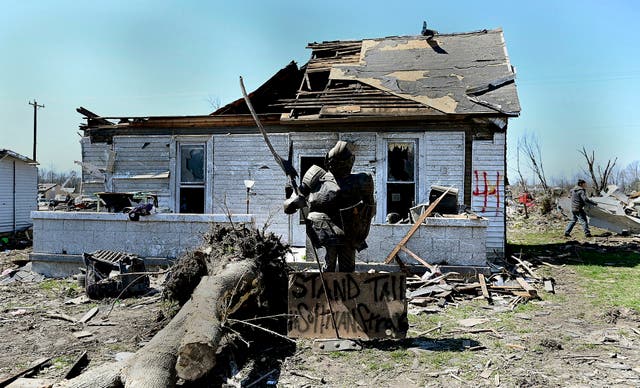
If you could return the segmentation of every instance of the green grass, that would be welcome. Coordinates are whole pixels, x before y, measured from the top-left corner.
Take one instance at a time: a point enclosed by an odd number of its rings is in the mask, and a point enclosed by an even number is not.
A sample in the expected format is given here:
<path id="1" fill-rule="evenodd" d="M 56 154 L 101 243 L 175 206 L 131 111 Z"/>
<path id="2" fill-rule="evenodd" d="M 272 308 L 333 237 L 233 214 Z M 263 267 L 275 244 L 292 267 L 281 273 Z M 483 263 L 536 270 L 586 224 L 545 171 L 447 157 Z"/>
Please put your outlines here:
<path id="1" fill-rule="evenodd" d="M 44 291 L 49 291 L 53 292 L 57 291 L 61 288 L 60 284 L 60 280 L 52 279 L 46 279 L 44 280 L 38 284 L 39 289 L 43 290 Z"/>
<path id="2" fill-rule="evenodd" d="M 61 294 L 68 297 L 72 297 L 80 294 L 85 291 L 79 286 L 77 282 L 61 279 L 45 279 L 38 284 L 39 289 L 45 292 L 50 295 L 57 295 Z"/>
<path id="3" fill-rule="evenodd" d="M 601 253 L 597 252 L 582 252 L 581 257 L 586 264 L 572 266 L 579 275 L 585 279 L 583 283 L 587 293 L 595 297 L 589 299 L 593 304 L 606 308 L 619 307 L 633 308 L 640 311 L 640 274 L 640 253 L 632 252 Z"/>
<path id="4" fill-rule="evenodd" d="M 509 243 L 513 245 L 532 246 L 562 244 L 566 242 L 566 239 L 563 235 L 563 231 L 554 228 L 550 228 L 542 231 L 528 232 L 508 233 L 508 237 Z"/>
<path id="5" fill-rule="evenodd" d="M 71 366 L 75 361 L 74 357 L 72 356 L 64 355 L 62 356 L 56 357 L 52 359 L 52 364 L 54 368 L 59 370 L 61 369 L 65 369 Z"/>
<path id="6" fill-rule="evenodd" d="M 578 256 L 575 261 L 567 261 L 567 266 L 579 276 L 586 295 L 593 295 L 587 300 L 594 305 L 604 310 L 616 307 L 626 307 L 640 310 L 640 257 L 640 253 L 627 251 L 611 251 L 603 252 L 582 248 L 577 244 L 575 250 Z M 533 228 L 523 223 L 518 229 L 510 230 L 508 234 L 508 242 L 511 252 L 538 255 L 549 255 L 549 252 L 567 252 L 563 249 L 567 243 L 563 236 L 563 224 L 556 223 L 542 230 Z M 553 301 L 563 302 L 558 295 L 546 295 L 545 299 Z M 601 230 L 593 228 L 594 235 L 601 234 Z M 573 233 L 581 240 L 581 230 Z M 544 276 L 548 276 L 549 270 L 544 269 Z"/>

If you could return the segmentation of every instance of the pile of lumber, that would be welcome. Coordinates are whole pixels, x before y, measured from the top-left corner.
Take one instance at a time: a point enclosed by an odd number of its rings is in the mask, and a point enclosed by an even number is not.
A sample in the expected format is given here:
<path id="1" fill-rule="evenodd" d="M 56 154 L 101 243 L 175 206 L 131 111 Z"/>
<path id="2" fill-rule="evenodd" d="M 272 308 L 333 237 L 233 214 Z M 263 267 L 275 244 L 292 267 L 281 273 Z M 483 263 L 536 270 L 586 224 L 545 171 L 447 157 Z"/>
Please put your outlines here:
<path id="1" fill-rule="evenodd" d="M 419 306 L 426 306 L 430 304 L 435 304 L 442 307 L 457 300 L 474 298 L 483 299 L 492 304 L 495 295 L 508 296 L 512 297 L 510 305 L 512 309 L 518 304 L 534 299 L 539 299 L 537 288 L 543 288 L 547 292 L 554 292 L 555 281 L 551 278 L 544 278 L 537 273 L 532 264 L 515 256 L 511 256 L 508 266 L 501 267 L 498 272 L 492 273 L 489 267 L 466 267 L 464 273 L 457 272 L 453 269 L 445 266 L 430 265 L 422 276 L 414 275 L 407 278 L 408 297 L 409 303 Z"/>

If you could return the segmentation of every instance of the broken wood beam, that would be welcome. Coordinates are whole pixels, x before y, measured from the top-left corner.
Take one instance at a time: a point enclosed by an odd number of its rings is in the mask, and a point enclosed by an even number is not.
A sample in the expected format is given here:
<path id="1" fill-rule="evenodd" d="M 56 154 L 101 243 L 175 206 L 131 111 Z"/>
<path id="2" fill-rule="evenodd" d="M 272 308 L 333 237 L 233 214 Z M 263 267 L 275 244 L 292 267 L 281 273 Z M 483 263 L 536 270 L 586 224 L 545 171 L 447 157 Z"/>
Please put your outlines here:
<path id="1" fill-rule="evenodd" d="M 41 358 L 37 360 L 32 363 L 27 367 L 16 373 L 0 381 L 0 388 L 8 386 L 12 382 L 37 370 L 44 366 L 51 361 L 51 357 L 47 358 Z"/>
<path id="2" fill-rule="evenodd" d="M 385 264 L 389 264 L 401 249 L 408 241 L 418 229 L 422 223 L 431 213 L 440 202 L 453 187 L 450 187 L 445 190 L 441 196 L 436 199 L 418 218 L 410 230 L 392 250 L 386 258 L 384 262 Z"/>
<path id="3" fill-rule="evenodd" d="M 483 297 L 486 299 L 489 304 L 492 304 L 493 302 L 487 286 L 485 278 L 483 274 L 478 274 L 478 277 Z"/>
<path id="4" fill-rule="evenodd" d="M 473 283 L 466 285 L 461 286 L 457 286 L 453 289 L 458 292 L 462 292 L 477 291 L 477 290 L 480 286 L 480 283 L 478 282 L 474 283 Z"/>
<path id="5" fill-rule="evenodd" d="M 404 246 L 401 246 L 400 249 L 404 252 L 411 256 L 414 259 L 426 267 L 433 272 L 435 270 L 435 266 L 434 266 L 430 264 L 410 250 Z"/>
<path id="6" fill-rule="evenodd" d="M 74 362 L 69 368 L 65 374 L 63 378 L 66 380 L 70 379 L 79 375 L 81 370 L 88 364 L 87 352 L 83 351 L 82 353 Z"/>
<path id="7" fill-rule="evenodd" d="M 529 296 L 529 297 L 536 298 L 538 297 L 537 291 L 527 282 L 521 277 L 517 277 L 516 280 Z"/>
<path id="8" fill-rule="evenodd" d="M 516 260 L 519 265 L 532 277 L 538 280 L 539 280 L 542 278 L 532 270 L 529 266 L 516 256 L 512 255 L 511 257 L 515 260 Z"/>

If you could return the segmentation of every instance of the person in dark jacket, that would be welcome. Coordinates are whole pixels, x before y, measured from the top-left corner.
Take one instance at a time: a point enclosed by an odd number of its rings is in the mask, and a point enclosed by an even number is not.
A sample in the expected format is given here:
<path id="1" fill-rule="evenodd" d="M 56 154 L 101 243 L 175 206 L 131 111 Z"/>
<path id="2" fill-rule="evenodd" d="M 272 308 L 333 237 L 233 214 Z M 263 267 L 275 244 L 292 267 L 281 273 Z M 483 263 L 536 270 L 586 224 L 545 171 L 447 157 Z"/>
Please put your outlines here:
<path id="1" fill-rule="evenodd" d="M 587 216 L 584 210 L 585 204 L 598 205 L 586 196 L 586 183 L 583 179 L 579 179 L 576 186 L 571 189 L 571 209 L 573 217 L 565 229 L 564 237 L 569 237 L 573 228 L 578 220 L 581 224 L 584 231 L 585 237 L 592 237 L 589 228 Z"/>

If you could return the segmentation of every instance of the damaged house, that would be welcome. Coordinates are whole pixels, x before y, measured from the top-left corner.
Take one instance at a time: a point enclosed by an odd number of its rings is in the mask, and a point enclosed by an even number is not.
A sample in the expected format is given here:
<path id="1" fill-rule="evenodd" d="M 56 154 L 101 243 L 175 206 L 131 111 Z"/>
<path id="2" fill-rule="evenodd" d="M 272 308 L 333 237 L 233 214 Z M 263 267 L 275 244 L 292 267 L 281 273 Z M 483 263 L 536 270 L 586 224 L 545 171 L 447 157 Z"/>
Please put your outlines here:
<path id="1" fill-rule="evenodd" d="M 389 218 L 407 218 L 413 206 L 430 203 L 432 186 L 451 187 L 456 197 L 447 210 L 428 218 L 406 245 L 417 255 L 432 263 L 484 265 L 487 258 L 505 254 L 505 220 L 504 187 L 506 167 L 506 135 L 508 118 L 519 116 L 520 108 L 515 85 L 515 71 L 508 58 L 502 29 L 473 32 L 310 43 L 311 59 L 300 68 L 292 62 L 248 95 L 279 154 L 287 155 L 290 142 L 293 146 L 293 163 L 301 177 L 312 164 L 323 165 L 325 153 L 340 139 L 354 144 L 356 157 L 354 171 L 370 172 L 374 177 L 377 207 L 366 250 L 359 253 L 359 261 L 381 262 L 413 225 L 387 223 Z M 230 213 L 234 220 L 264 225 L 294 246 L 305 246 L 305 229 L 298 214 L 287 216 L 282 210 L 287 181 L 261 137 L 243 99 L 238 99 L 207 116 L 169 117 L 102 117 L 83 108 L 78 110 L 85 118 L 82 141 L 83 194 L 149 192 L 157 196 L 158 212 L 133 223 L 124 214 L 40 212 L 34 215 L 37 230 L 59 230 L 60 241 L 36 237 L 34 257 L 72 256 L 96 249 L 124 249 L 145 257 L 174 257 L 197 243 L 198 235 L 211 222 L 224 221 Z"/>

